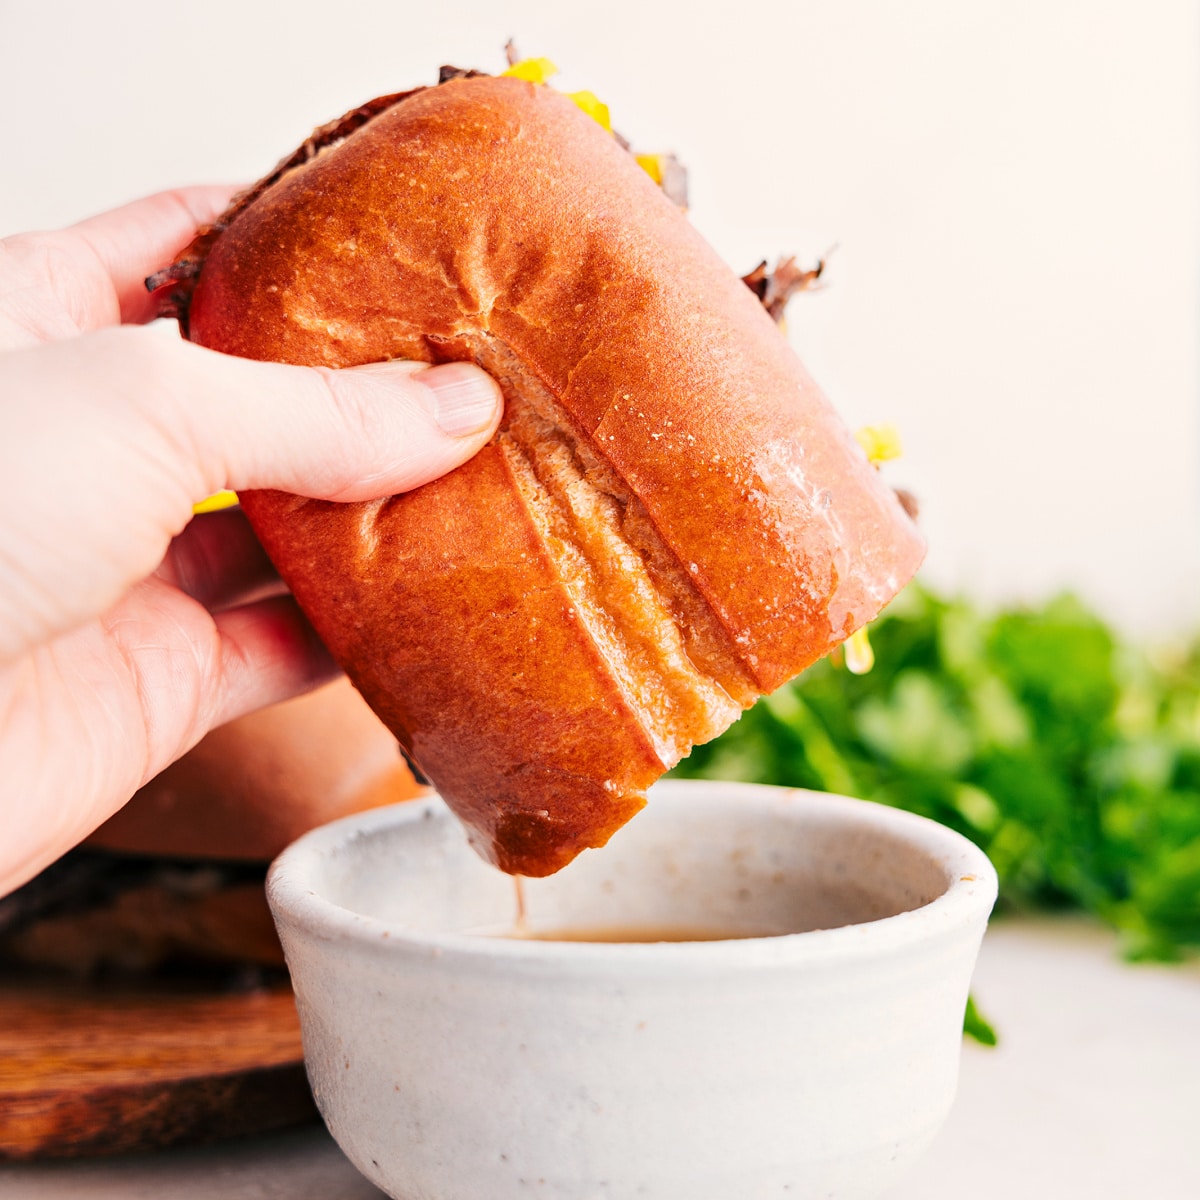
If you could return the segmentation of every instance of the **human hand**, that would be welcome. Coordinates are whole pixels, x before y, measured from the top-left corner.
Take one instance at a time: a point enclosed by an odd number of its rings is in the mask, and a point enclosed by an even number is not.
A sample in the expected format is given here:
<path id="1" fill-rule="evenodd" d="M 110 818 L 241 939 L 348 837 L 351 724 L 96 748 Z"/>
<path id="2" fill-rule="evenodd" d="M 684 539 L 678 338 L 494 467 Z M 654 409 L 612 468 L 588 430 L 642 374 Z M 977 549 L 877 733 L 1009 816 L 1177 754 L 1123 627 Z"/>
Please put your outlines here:
<path id="1" fill-rule="evenodd" d="M 225 206 L 228 189 L 194 188 L 157 195 L 64 230 L 0 239 L 0 474 L 7 503 L 0 527 L 0 896 L 25 881 L 94 829 L 148 780 L 219 724 L 307 689 L 337 672 L 327 653 L 280 584 L 239 509 L 192 517 L 193 504 L 223 488 L 277 488 L 322 500 L 363 500 L 409 490 L 462 463 L 491 438 L 502 405 L 496 384 L 474 366 L 389 363 L 338 371 L 254 362 L 223 356 L 138 325 L 154 315 L 142 284 Z"/>

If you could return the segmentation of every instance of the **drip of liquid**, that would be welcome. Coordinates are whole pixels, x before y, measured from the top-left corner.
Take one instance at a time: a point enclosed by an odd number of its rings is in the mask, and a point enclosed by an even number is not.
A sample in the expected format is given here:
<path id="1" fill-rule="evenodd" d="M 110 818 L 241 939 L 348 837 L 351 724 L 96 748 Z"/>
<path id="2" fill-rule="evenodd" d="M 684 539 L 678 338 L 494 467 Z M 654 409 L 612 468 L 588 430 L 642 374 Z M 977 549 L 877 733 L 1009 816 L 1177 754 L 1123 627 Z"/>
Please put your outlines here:
<path id="1" fill-rule="evenodd" d="M 532 936 L 529 927 L 523 877 L 519 875 L 513 875 L 516 907 L 512 933 L 508 936 L 515 938 L 528 938 Z"/>

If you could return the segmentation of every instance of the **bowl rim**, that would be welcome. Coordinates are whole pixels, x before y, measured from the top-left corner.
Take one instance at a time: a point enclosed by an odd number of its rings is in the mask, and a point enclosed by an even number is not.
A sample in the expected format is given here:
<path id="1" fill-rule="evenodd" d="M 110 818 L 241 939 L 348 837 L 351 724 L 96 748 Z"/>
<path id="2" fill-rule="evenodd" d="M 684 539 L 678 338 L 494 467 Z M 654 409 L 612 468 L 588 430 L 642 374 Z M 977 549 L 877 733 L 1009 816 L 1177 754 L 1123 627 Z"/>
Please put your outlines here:
<path id="1" fill-rule="evenodd" d="M 767 968 L 849 958 L 876 957 L 956 936 L 976 927 L 981 937 L 999 888 L 995 869 L 983 851 L 964 836 L 928 818 L 876 802 L 805 789 L 713 780 L 662 780 L 649 790 L 649 801 L 679 798 L 681 802 L 703 795 L 735 797 L 740 806 L 755 803 L 774 810 L 801 804 L 811 813 L 842 820 L 848 828 L 869 826 L 895 836 L 934 859 L 950 879 L 946 889 L 922 907 L 867 922 L 765 937 L 713 941 L 633 943 L 565 942 L 485 937 L 469 932 L 413 930 L 343 907 L 312 889 L 313 877 L 327 856 L 400 826 L 420 823 L 435 815 L 456 819 L 437 793 L 340 818 L 305 834 L 278 855 L 268 871 L 267 894 L 275 923 L 313 941 L 350 943 L 390 958 L 405 955 L 451 961 L 543 967 L 569 962 L 574 970 L 610 971 L 618 963 L 640 971 L 708 970 L 716 967 Z"/>

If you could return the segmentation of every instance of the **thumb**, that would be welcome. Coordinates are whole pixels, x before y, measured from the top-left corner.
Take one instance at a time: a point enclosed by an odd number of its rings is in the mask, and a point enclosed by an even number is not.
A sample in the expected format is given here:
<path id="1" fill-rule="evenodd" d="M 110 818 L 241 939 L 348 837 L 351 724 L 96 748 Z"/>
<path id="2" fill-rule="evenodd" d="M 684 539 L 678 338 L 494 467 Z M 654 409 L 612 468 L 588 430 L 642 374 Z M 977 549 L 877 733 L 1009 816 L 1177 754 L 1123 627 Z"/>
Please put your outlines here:
<path id="1" fill-rule="evenodd" d="M 461 362 L 436 366 L 398 362 L 341 370 L 283 365 L 234 358 L 128 325 L 0 355 L 0 472 L 10 493 L 23 499 L 0 523 L 0 561 L 7 569 L 0 602 L 0 661 L 110 608 L 129 586 L 150 574 L 191 517 L 193 503 L 223 489 L 276 488 L 311 498 L 345 501 L 379 498 L 422 485 L 464 462 L 489 440 L 501 419 L 500 387 L 479 368 Z"/>
<path id="2" fill-rule="evenodd" d="M 437 478 L 470 458 L 492 437 L 504 405 L 498 384 L 480 368 L 468 363 L 429 364 L 397 361 L 338 370 L 281 365 L 236 359 L 182 342 L 172 346 L 180 360 L 169 391 L 172 412 L 159 411 L 159 420 L 177 420 L 185 426 L 207 489 L 274 488 L 313 498 L 342 501 L 364 500 L 406 491 Z"/>

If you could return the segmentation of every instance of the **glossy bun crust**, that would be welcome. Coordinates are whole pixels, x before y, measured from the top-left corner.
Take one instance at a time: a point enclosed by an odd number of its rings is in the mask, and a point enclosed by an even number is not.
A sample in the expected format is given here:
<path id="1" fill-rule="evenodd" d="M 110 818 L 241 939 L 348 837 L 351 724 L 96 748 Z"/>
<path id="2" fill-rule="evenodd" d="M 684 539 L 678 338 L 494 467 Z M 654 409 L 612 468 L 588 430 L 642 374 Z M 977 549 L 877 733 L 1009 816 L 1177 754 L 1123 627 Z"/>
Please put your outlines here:
<path id="1" fill-rule="evenodd" d="M 415 492 L 374 503 L 339 505 L 266 492 L 244 494 L 242 503 L 269 553 L 340 664 L 467 826 L 478 850 L 509 872 L 544 876 L 607 838 L 643 805 L 645 789 L 694 745 L 717 734 L 760 694 L 777 688 L 872 618 L 916 570 L 924 551 L 920 536 L 755 299 L 614 139 L 558 92 L 510 78 L 473 77 L 410 93 L 263 189 L 211 238 L 187 316 L 192 340 L 246 357 L 339 367 L 392 358 L 478 361 L 502 383 L 507 415 L 498 436 L 469 464 Z"/>

